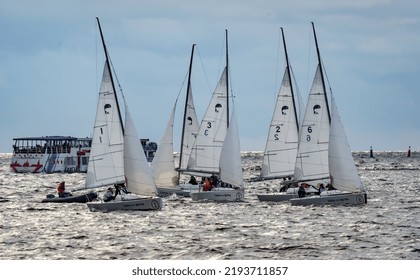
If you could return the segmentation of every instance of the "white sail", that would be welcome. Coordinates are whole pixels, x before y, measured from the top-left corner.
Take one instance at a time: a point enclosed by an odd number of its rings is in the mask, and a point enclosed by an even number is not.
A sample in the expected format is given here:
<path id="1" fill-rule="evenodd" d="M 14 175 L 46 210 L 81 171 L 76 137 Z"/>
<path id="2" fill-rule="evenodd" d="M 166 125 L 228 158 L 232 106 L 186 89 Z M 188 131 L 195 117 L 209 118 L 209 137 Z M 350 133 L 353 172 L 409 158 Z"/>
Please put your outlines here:
<path id="1" fill-rule="evenodd" d="M 94 188 L 124 182 L 123 147 L 123 134 L 122 123 L 120 118 L 120 114 L 111 78 L 107 61 L 105 65 L 100 89 L 96 115 L 93 131 L 92 143 L 85 183 L 85 188 Z"/>
<path id="2" fill-rule="evenodd" d="M 331 125 L 329 139 L 329 166 L 331 183 L 336 189 L 346 191 L 358 191 L 363 190 L 363 186 L 352 156 L 351 150 L 336 106 L 333 96 L 331 99 Z"/>
<path id="3" fill-rule="evenodd" d="M 292 93 L 291 80 L 288 73 L 288 69 L 286 67 L 284 74 L 283 79 L 277 98 L 275 107 L 270 126 L 265 149 L 261 173 L 262 178 L 267 179 L 282 178 L 292 176 L 294 173 L 298 143 L 298 126 L 295 107 Z"/>
<path id="4" fill-rule="evenodd" d="M 159 187 L 175 188 L 178 181 L 177 174 L 175 170 L 175 165 L 173 153 L 173 131 L 176 102 L 166 126 L 164 134 L 160 140 L 159 144 L 151 165 L 153 175 L 156 185 Z"/>
<path id="5" fill-rule="evenodd" d="M 206 174 L 217 174 L 219 171 L 219 161 L 221 150 L 227 131 L 227 77 L 227 68 L 225 67 L 218 84 L 212 96 L 211 100 L 201 123 L 199 131 L 192 149 L 187 168 L 187 172 L 191 173 Z"/>
<path id="6" fill-rule="evenodd" d="M 306 106 L 304 118 L 300 129 L 299 144 L 294 175 L 294 179 L 298 181 L 308 181 L 326 178 L 329 178 L 328 159 L 329 127 L 330 127 L 328 106 L 326 98 L 326 93 L 322 81 L 320 65 L 318 65 Z"/>
<path id="7" fill-rule="evenodd" d="M 236 186 L 243 187 L 243 175 L 240 149 L 239 130 L 235 112 L 235 108 L 232 113 L 231 119 L 225 140 L 223 144 L 222 151 L 220 157 L 220 171 L 219 175 L 221 180 L 226 183 Z"/>
<path id="8" fill-rule="evenodd" d="M 190 85 L 187 95 L 185 114 L 184 130 L 184 134 L 182 142 L 183 147 L 182 148 L 182 152 L 180 166 L 180 170 L 185 170 L 187 167 L 193 145 L 199 130 L 199 124 L 193 99 L 192 90 Z"/>
<path id="9" fill-rule="evenodd" d="M 142 147 L 133 121 L 128 109 L 127 104 L 125 107 L 125 121 L 124 144 L 124 163 L 126 186 L 128 191 L 138 195 L 151 196 L 156 196 L 158 193 L 152 174 L 151 169 L 149 166 Z"/>

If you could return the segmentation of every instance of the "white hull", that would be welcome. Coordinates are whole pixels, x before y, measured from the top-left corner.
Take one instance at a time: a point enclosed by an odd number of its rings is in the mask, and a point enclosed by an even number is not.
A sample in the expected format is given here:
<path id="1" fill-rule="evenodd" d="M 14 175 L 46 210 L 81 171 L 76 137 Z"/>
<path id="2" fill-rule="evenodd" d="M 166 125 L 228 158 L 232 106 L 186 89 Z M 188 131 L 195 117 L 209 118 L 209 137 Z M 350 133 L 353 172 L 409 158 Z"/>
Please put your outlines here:
<path id="1" fill-rule="evenodd" d="M 197 192 L 201 190 L 202 188 L 202 186 L 200 185 L 194 185 L 190 184 L 186 183 L 188 184 L 181 184 L 178 186 L 176 187 L 179 188 L 181 190 L 189 192 Z"/>
<path id="2" fill-rule="evenodd" d="M 258 194 L 257 196 L 260 201 L 282 202 L 295 198 L 298 198 L 298 187 L 288 188 L 287 192 L 285 192 L 274 194 Z M 305 189 L 307 195 L 313 195 L 318 193 L 318 190 L 312 187 L 308 187 L 310 188 Z"/>
<path id="3" fill-rule="evenodd" d="M 162 199 L 159 197 L 150 197 L 148 198 L 136 197 L 131 194 L 129 199 L 117 197 L 115 200 L 108 202 L 99 201 L 95 202 L 91 202 L 87 203 L 88 208 L 92 211 L 99 211 L 103 212 L 116 211 L 122 210 L 123 211 L 139 211 L 158 210 L 162 210 Z"/>
<path id="4" fill-rule="evenodd" d="M 311 205 L 362 205 L 367 203 L 367 197 L 366 193 L 362 192 L 354 193 L 341 193 L 337 192 L 331 193 L 325 192 L 325 194 L 318 195 L 292 199 L 290 200 L 291 204 L 295 206 L 300 205 L 304 206 Z"/>
<path id="5" fill-rule="evenodd" d="M 190 191 L 186 191 L 181 189 L 177 187 L 175 188 L 171 188 L 157 187 L 159 194 L 160 197 L 165 197 L 175 195 L 183 197 L 190 197 Z"/>
<path id="6" fill-rule="evenodd" d="M 214 190 L 205 192 L 203 191 L 197 192 L 193 192 L 190 194 L 193 201 L 198 201 L 205 200 L 210 201 L 231 202 L 236 202 L 243 201 L 244 199 L 244 190 L 224 189 L 217 189 L 219 190 Z"/>
<path id="7" fill-rule="evenodd" d="M 281 202 L 288 201 L 293 198 L 298 198 L 298 195 L 296 194 L 278 193 L 280 194 L 261 194 L 257 195 L 259 201 L 264 201 L 277 202 Z"/>

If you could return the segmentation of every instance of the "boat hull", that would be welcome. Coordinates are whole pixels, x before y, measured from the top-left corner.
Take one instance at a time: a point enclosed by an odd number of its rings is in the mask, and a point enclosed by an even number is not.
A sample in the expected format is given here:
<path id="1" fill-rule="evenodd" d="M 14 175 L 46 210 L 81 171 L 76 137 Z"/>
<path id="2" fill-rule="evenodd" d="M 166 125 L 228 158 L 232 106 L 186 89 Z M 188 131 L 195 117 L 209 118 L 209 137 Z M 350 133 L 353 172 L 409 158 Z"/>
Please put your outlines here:
<path id="1" fill-rule="evenodd" d="M 286 192 L 274 194 L 258 194 L 257 196 L 260 201 L 281 202 L 288 201 L 291 199 L 298 198 L 298 188 L 296 187 L 292 187 L 286 190 Z M 313 187 L 309 187 L 305 189 L 306 193 L 311 196 L 315 194 L 318 194 L 318 190 Z"/>
<path id="2" fill-rule="evenodd" d="M 215 190 L 209 191 L 193 192 L 190 194 L 193 201 L 201 201 L 205 200 L 210 201 L 231 202 L 236 202 L 243 201 L 244 199 L 244 190 L 225 189 L 227 190 Z"/>
<path id="3" fill-rule="evenodd" d="M 166 197 L 174 195 L 174 194 L 178 196 L 185 197 L 190 197 L 190 192 L 188 191 L 182 190 L 178 188 L 171 188 L 157 187 L 159 194 L 157 194 L 161 197 Z"/>
<path id="4" fill-rule="evenodd" d="M 315 205 L 362 205 L 367 203 L 367 197 L 366 193 L 358 192 L 360 193 L 343 193 L 339 194 L 317 195 L 300 198 L 291 199 L 290 201 L 293 206 L 298 206 L 298 205 L 302 206 Z"/>
<path id="5" fill-rule="evenodd" d="M 97 194 L 93 192 L 85 194 L 76 196 L 60 197 L 56 197 L 46 198 L 41 201 L 43 203 L 86 203 L 92 201 L 97 198 Z"/>
<path id="6" fill-rule="evenodd" d="M 298 195 L 296 194 L 291 194 L 284 193 L 280 194 L 261 194 L 257 195 L 259 201 L 265 201 L 276 202 L 280 202 L 289 201 L 289 200 L 294 198 L 298 198 Z"/>
<path id="7" fill-rule="evenodd" d="M 127 199 L 115 200 L 108 202 L 99 201 L 91 202 L 87 203 L 89 210 L 94 211 L 106 212 L 113 211 L 143 211 L 158 210 L 162 210 L 163 205 L 162 202 L 162 198 L 158 197 L 153 197 L 151 198 L 143 198 Z"/>
<path id="8" fill-rule="evenodd" d="M 177 188 L 183 191 L 190 192 L 196 192 L 200 191 L 202 186 L 197 184 L 198 185 L 193 185 L 188 183 L 186 184 L 180 184 Z"/>

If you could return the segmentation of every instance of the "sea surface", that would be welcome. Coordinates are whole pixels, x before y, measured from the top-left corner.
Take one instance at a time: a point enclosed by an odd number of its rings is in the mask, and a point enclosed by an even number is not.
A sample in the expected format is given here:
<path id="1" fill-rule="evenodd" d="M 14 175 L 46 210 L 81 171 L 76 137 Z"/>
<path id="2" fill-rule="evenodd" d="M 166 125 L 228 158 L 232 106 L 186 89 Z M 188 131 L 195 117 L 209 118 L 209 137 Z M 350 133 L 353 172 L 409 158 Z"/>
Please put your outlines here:
<path id="1" fill-rule="evenodd" d="M 278 191 L 279 180 L 246 183 L 246 201 L 239 203 L 212 203 L 194 202 L 189 198 L 168 197 L 164 199 L 163 211 L 139 212 L 90 212 L 85 204 L 40 203 L 47 194 L 56 192 L 57 182 L 64 180 L 68 189 L 84 182 L 85 174 L 16 174 L 9 170 L 11 154 L 0 154 L 0 260 L 7 260 L 155 260 L 250 260 L 254 259 L 293 260 L 420 260 L 420 153 L 413 152 L 411 157 L 407 157 L 406 152 L 377 152 L 373 159 L 365 152 L 355 152 L 354 157 L 368 194 L 368 203 L 362 206 L 292 206 L 288 203 L 259 202 L 255 194 Z M 263 154 L 256 152 L 242 152 L 244 175 L 247 179 L 258 175 Z M 104 191 L 98 189 L 100 197 Z"/>

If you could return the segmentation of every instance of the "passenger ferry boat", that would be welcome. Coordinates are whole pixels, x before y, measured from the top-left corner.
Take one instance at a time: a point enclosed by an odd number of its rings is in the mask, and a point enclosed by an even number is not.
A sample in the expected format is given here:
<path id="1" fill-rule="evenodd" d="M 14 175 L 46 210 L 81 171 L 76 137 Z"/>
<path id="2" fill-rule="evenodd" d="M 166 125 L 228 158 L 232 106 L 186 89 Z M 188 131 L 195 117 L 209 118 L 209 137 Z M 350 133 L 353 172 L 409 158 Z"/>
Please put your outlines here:
<path id="1" fill-rule="evenodd" d="M 42 137 L 36 137 L 14 138 L 13 154 L 10 166 L 13 171 L 19 173 L 36 173 L 43 172 L 47 173 L 62 172 L 86 172 L 87 168 L 92 140 L 91 138 L 79 138 L 67 136 L 44 136 Z"/>
<path id="2" fill-rule="evenodd" d="M 67 136 L 45 136 L 41 137 L 36 137 L 14 138 L 13 154 L 10 166 L 13 171 L 19 173 L 38 173 L 43 172 L 47 173 L 64 172 L 68 173 L 77 172 L 86 173 L 89 159 L 92 138 L 79 138 Z M 157 144 L 146 139 L 139 139 L 144 149 L 147 160 L 151 162 L 157 149 Z"/>

